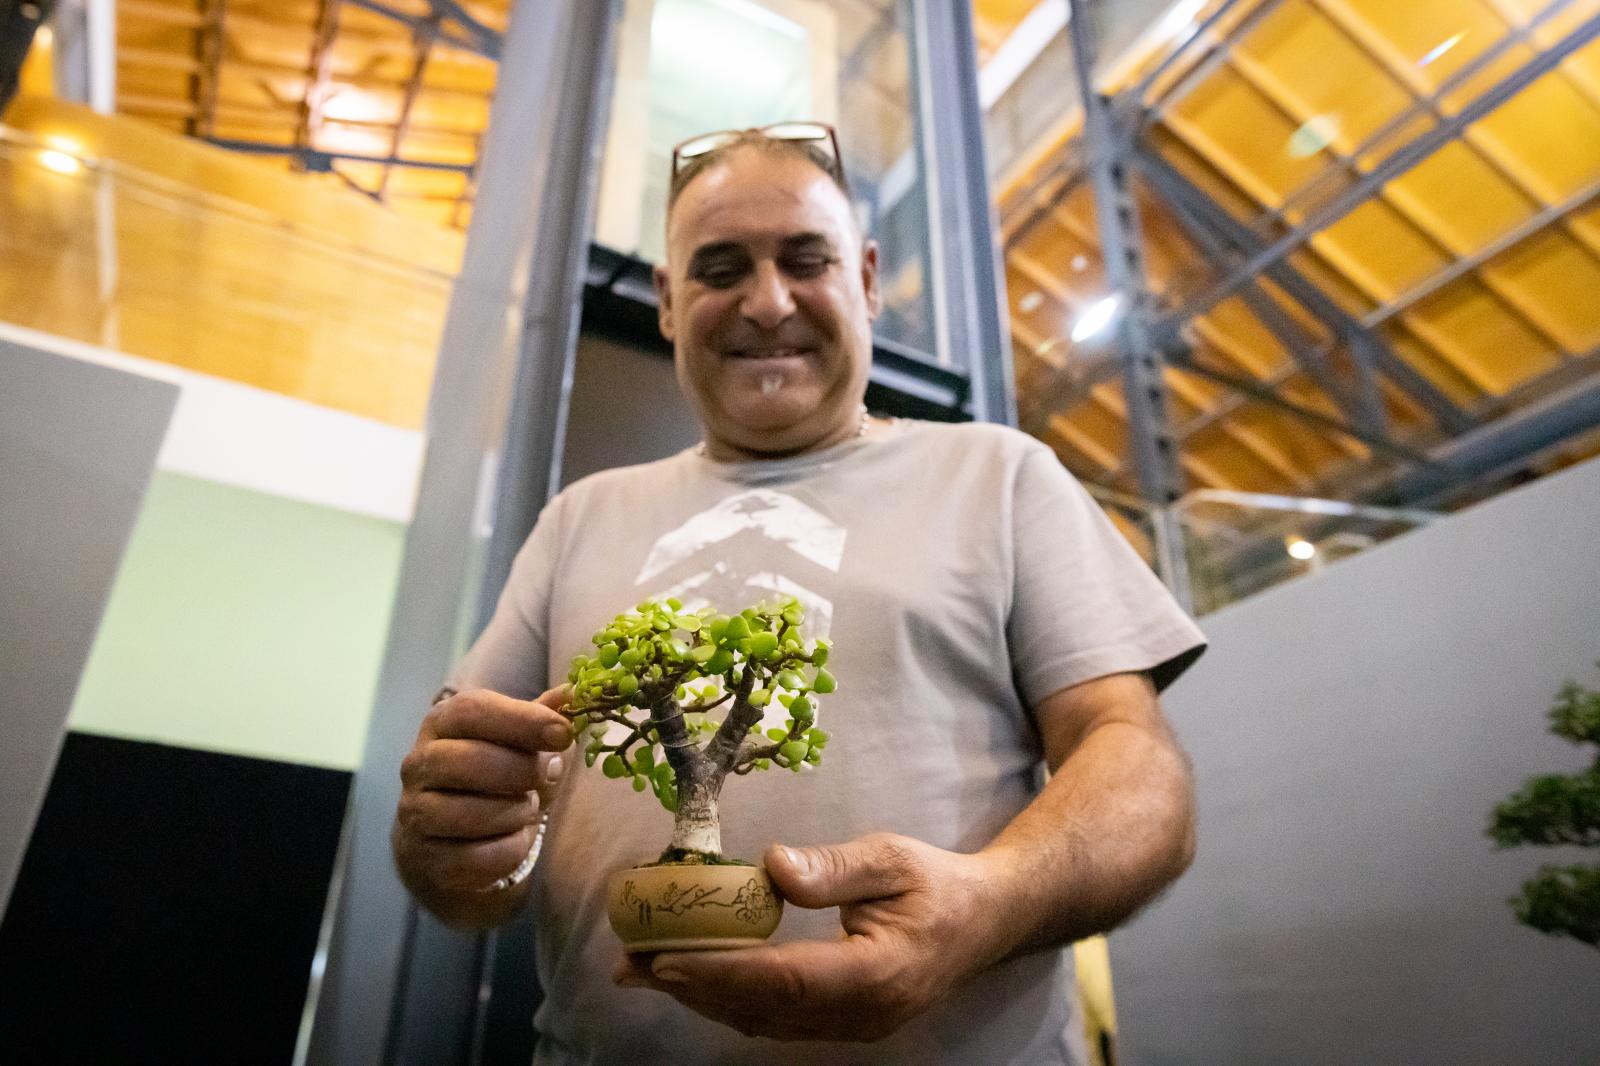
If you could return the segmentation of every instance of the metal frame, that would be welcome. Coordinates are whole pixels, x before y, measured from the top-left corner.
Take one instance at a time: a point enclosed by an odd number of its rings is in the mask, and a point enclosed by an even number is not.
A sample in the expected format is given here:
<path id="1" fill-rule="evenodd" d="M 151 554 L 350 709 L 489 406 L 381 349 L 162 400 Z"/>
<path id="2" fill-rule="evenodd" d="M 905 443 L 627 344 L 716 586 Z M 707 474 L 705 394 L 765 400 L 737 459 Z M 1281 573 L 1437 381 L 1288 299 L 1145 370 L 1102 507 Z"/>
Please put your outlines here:
<path id="1" fill-rule="evenodd" d="M 603 111 L 597 98 L 611 51 L 605 45 L 615 18 L 614 2 L 553 1 L 514 6 L 500 78 L 480 166 L 477 204 L 443 332 L 428 415 L 428 442 L 414 517 L 407 538 L 373 716 L 354 789 L 349 858 L 337 904 L 306 1062 L 333 1066 L 466 1063 L 473 1053 L 486 955 L 482 938 L 450 932 L 419 912 L 393 874 L 387 837 L 400 786 L 394 770 L 413 741 L 417 722 L 460 647 L 481 614 L 478 519 L 487 509 L 484 473 L 488 456 L 505 454 L 503 474 L 538 496 L 559 454 L 561 390 L 536 402 L 558 405 L 557 418 L 534 423 L 526 406 L 510 411 L 504 385 L 518 361 L 522 382 L 569 379 L 572 331 L 548 314 L 565 299 L 553 278 L 535 282 L 530 262 L 567 263 L 588 219 L 572 209 L 587 202 L 572 177 L 590 172 L 595 143 L 558 139 L 595 118 L 568 95 L 587 78 L 589 106 Z M 490 556 L 531 524 L 525 508 L 502 497 Z"/>
<path id="2" fill-rule="evenodd" d="M 1094 188 L 1097 224 L 1108 283 L 1123 302 L 1114 328 L 1126 403 L 1129 441 L 1143 496 L 1151 505 L 1158 573 L 1187 608 L 1191 596 L 1182 529 L 1170 507 L 1183 495 L 1183 480 L 1178 461 L 1179 443 L 1173 433 L 1167 413 L 1167 390 L 1160 351 L 1152 334 L 1138 210 L 1132 194 L 1126 147 L 1131 139 L 1120 131 L 1109 101 L 1095 91 L 1091 78 L 1095 55 L 1088 0 L 1071 0 L 1071 16 L 1068 21 L 1078 93 L 1084 110 L 1084 139 L 1089 174 Z"/>
<path id="3" fill-rule="evenodd" d="M 965 366 L 970 383 L 972 414 L 976 420 L 1015 425 L 1017 420 L 1010 336 L 1003 299 L 1004 276 L 985 159 L 975 40 L 970 5 L 908 1 L 913 81 L 919 116 L 917 133 L 926 191 L 934 315 L 939 357 L 946 365 Z"/>

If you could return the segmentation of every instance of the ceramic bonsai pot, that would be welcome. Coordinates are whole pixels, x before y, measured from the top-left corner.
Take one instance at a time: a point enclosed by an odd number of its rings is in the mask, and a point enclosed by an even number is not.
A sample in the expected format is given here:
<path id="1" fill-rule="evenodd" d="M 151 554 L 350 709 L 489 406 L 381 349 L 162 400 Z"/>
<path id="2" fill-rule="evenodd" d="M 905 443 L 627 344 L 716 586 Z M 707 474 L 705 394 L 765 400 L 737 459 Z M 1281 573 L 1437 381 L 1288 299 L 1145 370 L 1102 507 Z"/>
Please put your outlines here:
<path id="1" fill-rule="evenodd" d="M 727 864 L 669 864 L 640 866 L 617 871 L 609 877 L 607 899 L 609 921 L 628 952 L 644 952 L 740 948 L 760 945 L 778 927 L 783 905 L 763 867 L 731 863 Z"/>

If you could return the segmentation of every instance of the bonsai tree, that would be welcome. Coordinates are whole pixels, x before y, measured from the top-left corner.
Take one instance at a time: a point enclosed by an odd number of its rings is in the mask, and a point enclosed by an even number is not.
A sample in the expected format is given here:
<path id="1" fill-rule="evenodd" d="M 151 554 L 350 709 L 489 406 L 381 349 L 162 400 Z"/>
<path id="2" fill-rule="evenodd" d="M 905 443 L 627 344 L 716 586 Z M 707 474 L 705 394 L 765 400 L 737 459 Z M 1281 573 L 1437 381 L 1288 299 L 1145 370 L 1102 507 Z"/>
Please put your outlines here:
<path id="1" fill-rule="evenodd" d="M 803 637 L 804 609 L 791 598 L 726 616 L 709 609 L 686 613 L 679 599 L 641 602 L 594 634 L 595 655 L 578 655 L 568 677 L 574 688 L 566 712 L 589 767 L 598 761 L 607 778 L 631 780 L 634 791 L 651 790 L 664 808 L 674 813 L 674 830 L 660 863 L 722 863 L 719 800 L 726 777 L 779 767 L 796 772 L 819 763 L 829 735 L 816 727 L 816 697 L 834 692 L 836 680 L 825 668 L 830 644 Z M 761 724 L 770 704 L 784 708 L 784 722 L 762 731 Z M 720 721 L 712 714 L 724 707 Z"/>
<path id="2" fill-rule="evenodd" d="M 1600 752 L 1586 770 L 1570 775 L 1546 775 L 1530 778 L 1522 790 L 1496 806 L 1488 832 L 1500 847 L 1524 844 L 1600 847 L 1600 757 Z M 1521 894 L 1508 899 L 1519 922 L 1551 935 L 1566 935 L 1600 948 L 1600 866 L 1543 866 L 1538 875 L 1524 884 Z M 1552 733 L 1579 745 L 1600 746 L 1600 691 L 1587 690 L 1570 680 L 1561 690 L 1548 715 Z"/>

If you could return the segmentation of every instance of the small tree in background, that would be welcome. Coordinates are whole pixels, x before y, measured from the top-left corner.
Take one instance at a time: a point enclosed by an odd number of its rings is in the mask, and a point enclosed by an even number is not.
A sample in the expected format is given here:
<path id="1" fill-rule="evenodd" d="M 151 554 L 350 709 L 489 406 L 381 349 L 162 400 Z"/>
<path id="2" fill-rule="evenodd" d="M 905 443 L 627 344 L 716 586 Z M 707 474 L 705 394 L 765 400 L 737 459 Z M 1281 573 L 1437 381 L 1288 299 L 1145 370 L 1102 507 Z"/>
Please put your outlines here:
<path id="1" fill-rule="evenodd" d="M 1531 777 L 1522 790 L 1496 806 L 1488 832 L 1501 848 L 1525 844 L 1600 847 L 1600 756 L 1599 752 L 1587 770 L 1571 775 L 1554 774 Z M 1521 893 L 1507 900 L 1521 923 L 1552 935 L 1567 935 L 1600 949 L 1600 866 L 1544 866 L 1537 876 L 1525 883 Z M 1578 745 L 1600 746 L 1600 691 L 1587 690 L 1571 680 L 1561 690 L 1548 715 L 1553 733 Z"/>

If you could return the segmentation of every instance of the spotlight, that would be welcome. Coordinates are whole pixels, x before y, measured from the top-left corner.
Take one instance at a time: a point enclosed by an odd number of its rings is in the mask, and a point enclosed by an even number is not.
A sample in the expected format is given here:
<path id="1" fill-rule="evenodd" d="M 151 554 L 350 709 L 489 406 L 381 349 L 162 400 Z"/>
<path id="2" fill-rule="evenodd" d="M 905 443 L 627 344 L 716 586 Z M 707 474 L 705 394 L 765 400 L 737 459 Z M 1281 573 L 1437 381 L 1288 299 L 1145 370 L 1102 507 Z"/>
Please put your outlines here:
<path id="1" fill-rule="evenodd" d="M 74 156 L 58 149 L 47 149 L 40 152 L 40 161 L 47 169 L 63 175 L 75 175 L 81 172 L 83 168 L 82 162 Z"/>
<path id="2" fill-rule="evenodd" d="M 1081 343 L 1106 329 L 1115 319 L 1120 309 L 1122 300 L 1120 294 L 1113 294 L 1100 299 L 1085 310 L 1073 325 L 1070 336 L 1073 343 Z"/>
<path id="3" fill-rule="evenodd" d="M 1302 538 L 1295 537 L 1288 540 L 1286 544 L 1286 550 L 1291 557 L 1301 561 L 1308 561 L 1316 555 L 1317 549 L 1312 543 Z"/>

